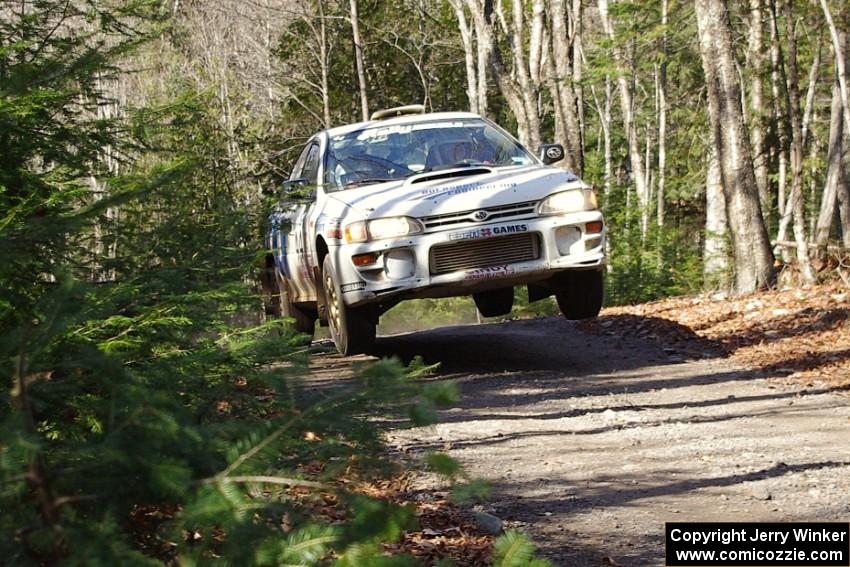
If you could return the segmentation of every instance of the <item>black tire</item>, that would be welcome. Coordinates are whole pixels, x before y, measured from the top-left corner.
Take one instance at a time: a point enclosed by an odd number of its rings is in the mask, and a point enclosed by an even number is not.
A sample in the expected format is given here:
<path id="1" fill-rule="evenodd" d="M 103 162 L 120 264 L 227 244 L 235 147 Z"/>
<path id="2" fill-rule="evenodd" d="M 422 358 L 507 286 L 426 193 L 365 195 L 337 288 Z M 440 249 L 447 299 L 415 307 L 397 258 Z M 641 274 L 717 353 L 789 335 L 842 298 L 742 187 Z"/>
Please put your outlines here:
<path id="1" fill-rule="evenodd" d="M 274 317 L 285 317 L 293 319 L 293 328 L 296 332 L 313 336 L 315 332 L 315 322 L 317 315 L 316 310 L 305 309 L 295 305 L 290 301 L 290 297 L 285 279 L 280 274 L 273 264 L 266 268 L 262 281 L 265 310 L 267 316 Z"/>
<path id="2" fill-rule="evenodd" d="M 483 292 L 473 293 L 473 299 L 480 314 L 485 317 L 492 317 L 509 314 L 512 308 L 514 299 L 514 291 L 512 287 Z"/>
<path id="3" fill-rule="evenodd" d="M 328 323 L 332 338 L 338 351 L 345 356 L 369 352 L 373 349 L 376 337 L 377 313 L 374 306 L 366 306 L 355 308 L 347 306 L 343 300 L 339 281 L 332 264 L 330 256 L 325 256 L 322 268 L 322 280 L 327 306 Z"/>
<path id="4" fill-rule="evenodd" d="M 603 303 L 604 285 L 603 272 L 599 270 L 588 270 L 563 273 L 559 275 L 559 289 L 555 294 L 560 310 L 567 319 L 574 320 L 589 319 L 597 316 L 601 309 Z"/>

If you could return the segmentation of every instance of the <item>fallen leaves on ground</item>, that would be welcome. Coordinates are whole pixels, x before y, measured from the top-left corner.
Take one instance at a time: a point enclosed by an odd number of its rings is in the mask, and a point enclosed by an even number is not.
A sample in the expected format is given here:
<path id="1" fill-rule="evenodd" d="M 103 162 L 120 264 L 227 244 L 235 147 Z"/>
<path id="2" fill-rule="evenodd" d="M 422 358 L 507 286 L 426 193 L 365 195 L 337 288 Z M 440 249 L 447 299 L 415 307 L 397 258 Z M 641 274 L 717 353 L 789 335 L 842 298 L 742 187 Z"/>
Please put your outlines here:
<path id="1" fill-rule="evenodd" d="M 669 355 L 694 358 L 723 356 L 752 367 L 759 368 L 775 376 L 789 376 L 808 385 L 816 381 L 838 388 L 850 388 L 850 291 L 840 283 L 765 292 L 743 296 L 730 296 L 720 293 L 666 299 L 646 304 L 605 309 L 597 319 L 581 322 L 579 327 L 591 333 L 634 336 L 657 341 Z"/>
<path id="2" fill-rule="evenodd" d="M 418 491 L 411 489 L 410 473 L 383 479 L 363 480 L 345 479 L 343 483 L 351 491 L 404 506 L 411 506 L 416 512 L 417 530 L 404 532 L 400 541 L 383 545 L 386 552 L 392 555 L 406 553 L 417 557 L 427 566 L 441 559 L 449 558 L 459 567 L 471 567 L 489 564 L 495 537 L 478 533 L 478 527 L 469 513 L 449 501 L 447 491 Z M 128 526 L 135 542 L 143 552 L 172 565 L 176 559 L 177 543 L 169 539 L 162 529 L 165 523 L 172 521 L 180 510 L 179 506 L 161 504 L 134 507 L 128 519 Z M 347 515 L 342 503 L 335 493 L 296 487 L 285 490 L 290 502 L 298 503 L 326 522 L 332 524 L 346 522 Z M 205 534 L 185 532 L 182 537 L 187 541 L 202 539 Z M 223 541 L 227 535 L 219 531 L 211 536 L 217 541 Z M 284 532 L 292 529 L 283 519 Z"/>
<path id="3" fill-rule="evenodd" d="M 419 529 L 405 532 L 400 541 L 383 546 L 389 554 L 407 553 L 416 556 L 427 566 L 440 559 L 449 558 L 459 567 L 471 567 L 489 564 L 495 537 L 480 534 L 471 514 L 449 501 L 447 491 L 413 491 L 410 486 L 410 473 L 387 479 L 361 484 L 356 491 L 375 498 L 386 499 L 400 505 L 414 506 Z"/>

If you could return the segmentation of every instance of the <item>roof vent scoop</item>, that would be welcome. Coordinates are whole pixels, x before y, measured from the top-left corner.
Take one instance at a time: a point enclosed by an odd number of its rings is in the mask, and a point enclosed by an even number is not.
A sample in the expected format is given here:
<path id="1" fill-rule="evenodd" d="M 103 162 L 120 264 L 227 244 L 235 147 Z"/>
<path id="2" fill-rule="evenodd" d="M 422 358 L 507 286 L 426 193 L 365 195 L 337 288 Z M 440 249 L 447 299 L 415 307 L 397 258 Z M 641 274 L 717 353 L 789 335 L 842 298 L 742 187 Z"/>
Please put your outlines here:
<path id="1" fill-rule="evenodd" d="M 425 107 L 421 104 L 416 104 L 412 105 L 409 105 L 380 110 L 372 113 L 370 119 L 374 121 L 387 119 L 410 114 L 421 114 L 425 113 Z"/>

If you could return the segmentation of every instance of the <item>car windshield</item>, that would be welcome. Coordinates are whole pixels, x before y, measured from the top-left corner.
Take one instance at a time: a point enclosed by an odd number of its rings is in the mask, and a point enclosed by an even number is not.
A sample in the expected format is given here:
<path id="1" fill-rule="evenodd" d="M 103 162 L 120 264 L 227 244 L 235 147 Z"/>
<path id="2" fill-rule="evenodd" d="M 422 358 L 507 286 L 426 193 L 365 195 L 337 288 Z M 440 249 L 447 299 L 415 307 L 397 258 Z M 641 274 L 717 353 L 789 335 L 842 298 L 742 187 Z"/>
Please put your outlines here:
<path id="1" fill-rule="evenodd" d="M 482 118 L 436 120 L 392 125 L 376 125 L 344 134 L 330 137 L 325 165 L 325 184 L 331 190 L 349 188 L 365 184 L 404 178 L 419 173 L 457 167 L 528 165 L 534 163 L 534 159 L 527 151 L 498 128 Z"/>

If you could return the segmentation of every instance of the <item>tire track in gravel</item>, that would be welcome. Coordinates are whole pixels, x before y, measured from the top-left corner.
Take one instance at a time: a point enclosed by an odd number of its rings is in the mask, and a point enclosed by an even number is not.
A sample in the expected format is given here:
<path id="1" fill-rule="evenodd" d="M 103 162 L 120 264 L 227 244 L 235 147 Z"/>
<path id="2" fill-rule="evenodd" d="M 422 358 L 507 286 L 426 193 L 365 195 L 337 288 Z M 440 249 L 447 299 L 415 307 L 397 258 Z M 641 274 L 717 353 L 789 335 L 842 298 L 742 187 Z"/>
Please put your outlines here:
<path id="1" fill-rule="evenodd" d="M 443 411 L 438 425 L 392 433 L 391 444 L 408 453 L 443 450 L 460 460 L 471 474 L 491 480 L 495 491 L 484 509 L 502 518 L 506 525 L 530 532 L 543 555 L 558 565 L 663 565 L 663 521 L 736 521 L 849 520 L 850 509 L 850 400 L 827 389 L 788 385 L 721 359 L 686 360 L 645 339 L 584 334 L 562 317 L 445 328 L 380 338 L 378 356 L 424 357 L 425 361 L 443 363 L 437 379 L 454 379 L 462 388 L 459 406 Z M 438 487 L 438 479 L 422 478 L 422 488 Z M 328 363 L 346 360 L 325 355 Z"/>

